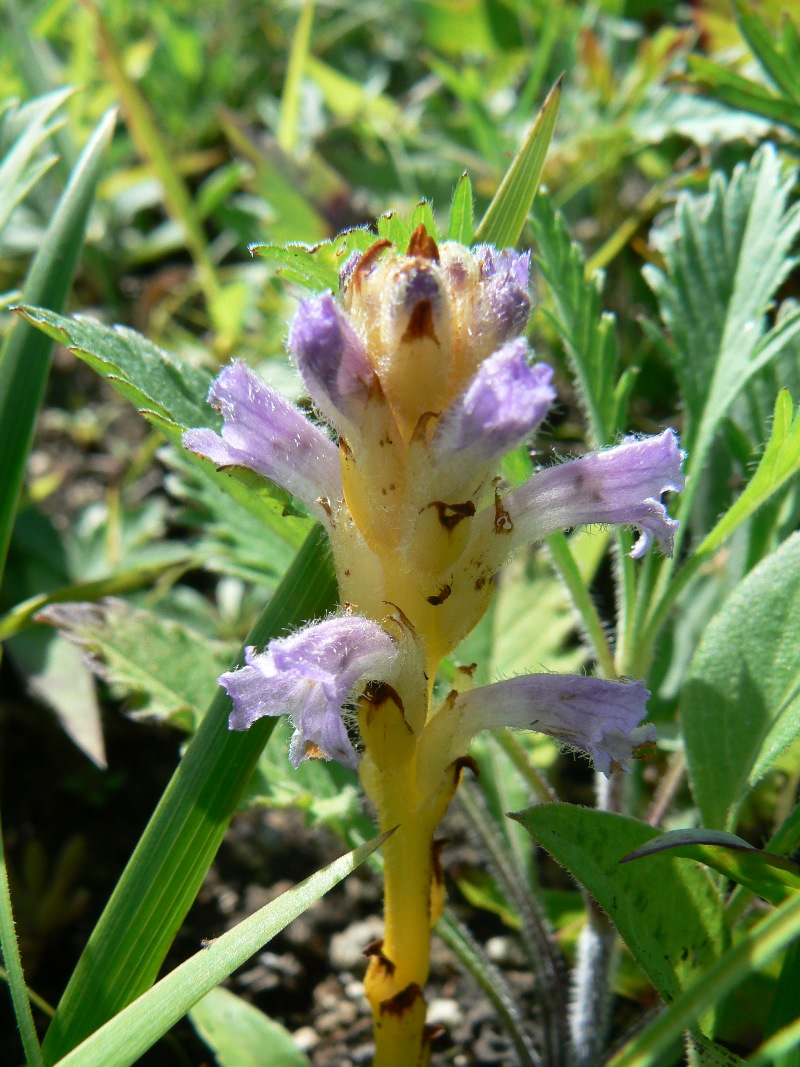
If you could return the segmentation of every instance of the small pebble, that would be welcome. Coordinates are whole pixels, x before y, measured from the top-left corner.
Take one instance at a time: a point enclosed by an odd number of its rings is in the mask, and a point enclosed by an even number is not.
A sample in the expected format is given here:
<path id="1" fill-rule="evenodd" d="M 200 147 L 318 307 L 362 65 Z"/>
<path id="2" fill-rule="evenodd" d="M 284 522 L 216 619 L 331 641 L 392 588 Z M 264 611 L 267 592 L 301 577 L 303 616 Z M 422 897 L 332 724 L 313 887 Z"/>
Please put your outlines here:
<path id="1" fill-rule="evenodd" d="M 310 1026 L 305 1026 L 300 1028 L 292 1034 L 293 1040 L 298 1049 L 302 1052 L 307 1053 L 317 1046 L 320 1040 L 319 1034 Z"/>
<path id="2" fill-rule="evenodd" d="M 432 1025 L 443 1026 L 451 1030 L 460 1025 L 463 1020 L 463 1014 L 457 1001 L 449 998 L 436 998 L 431 1001 L 427 1014 L 427 1022 Z"/>

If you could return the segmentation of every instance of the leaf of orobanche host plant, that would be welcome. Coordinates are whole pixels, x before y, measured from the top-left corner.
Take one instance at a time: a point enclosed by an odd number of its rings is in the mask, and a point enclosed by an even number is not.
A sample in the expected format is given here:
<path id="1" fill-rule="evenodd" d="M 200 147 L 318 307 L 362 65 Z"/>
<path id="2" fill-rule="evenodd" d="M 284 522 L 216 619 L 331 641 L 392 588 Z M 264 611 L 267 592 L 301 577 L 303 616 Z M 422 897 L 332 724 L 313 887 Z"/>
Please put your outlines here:
<path id="1" fill-rule="evenodd" d="M 772 762 L 800 733 L 800 534 L 795 534 L 749 574 L 710 623 L 693 660 L 683 698 L 681 712 L 690 780 L 706 827 L 732 830 L 744 795 L 769 769 Z"/>
<path id="2" fill-rule="evenodd" d="M 208 405 L 206 398 L 212 378 L 208 372 L 170 355 L 132 329 L 121 326 L 109 327 L 89 318 L 79 316 L 68 318 L 37 307 L 26 306 L 19 309 L 26 319 L 50 337 L 67 347 L 103 377 L 171 440 L 179 444 L 183 431 L 193 427 L 220 428 L 223 419 Z M 294 522 L 286 522 L 281 513 L 287 498 L 261 478 L 255 485 L 253 472 L 243 472 L 241 477 L 218 471 L 208 462 L 197 458 L 197 463 L 211 479 L 264 522 L 273 533 L 297 546 L 308 526 L 299 535 Z"/>
<path id="3" fill-rule="evenodd" d="M 37 616 L 37 621 L 49 623 L 85 651 L 90 666 L 99 677 L 121 690 L 125 696 L 137 695 L 136 716 L 167 720 L 188 730 L 194 730 L 217 689 L 217 678 L 228 666 L 235 649 L 211 641 L 181 624 L 115 598 L 106 598 L 96 603 L 76 602 L 51 605 Z"/>
<path id="4" fill-rule="evenodd" d="M 690 469 L 697 470 L 731 404 L 752 375 L 786 348 L 800 330 L 800 311 L 790 312 L 768 332 L 767 311 L 775 293 L 795 262 L 790 253 L 800 230 L 800 205 L 787 209 L 787 198 L 797 176 L 790 170 L 785 172 L 776 151 L 770 146 L 759 149 L 749 166 L 738 165 L 729 182 L 719 173 L 712 176 L 709 192 L 701 197 L 684 194 L 678 201 L 674 223 L 679 238 L 664 242 L 666 273 L 649 266 L 643 272 L 659 301 L 662 317 L 672 337 L 665 349 L 675 368 L 687 413 L 687 427 L 681 439 L 690 456 Z"/>
<path id="5" fill-rule="evenodd" d="M 219 1067 L 310 1067 L 310 1061 L 299 1049 L 286 1029 L 252 1004 L 222 987 L 216 987 L 190 1010 L 189 1017 L 199 1035 L 212 1051 Z"/>
<path id="6" fill-rule="evenodd" d="M 641 864 L 619 865 L 622 858 L 660 834 L 652 827 L 621 815 L 564 804 L 543 804 L 514 816 L 542 846 L 587 889 L 607 913 L 640 966 L 661 995 L 669 1001 L 694 982 L 720 955 L 727 944 L 727 930 L 722 902 L 705 870 L 664 853 L 652 857 L 652 867 Z"/>
<path id="7" fill-rule="evenodd" d="M 784 858 L 756 848 L 737 836 L 721 831 L 698 829 L 680 829 L 661 834 L 623 858 L 620 862 L 625 863 L 667 851 L 672 855 L 695 860 L 704 863 L 774 904 L 779 904 L 794 892 L 800 891 L 800 866 Z"/>

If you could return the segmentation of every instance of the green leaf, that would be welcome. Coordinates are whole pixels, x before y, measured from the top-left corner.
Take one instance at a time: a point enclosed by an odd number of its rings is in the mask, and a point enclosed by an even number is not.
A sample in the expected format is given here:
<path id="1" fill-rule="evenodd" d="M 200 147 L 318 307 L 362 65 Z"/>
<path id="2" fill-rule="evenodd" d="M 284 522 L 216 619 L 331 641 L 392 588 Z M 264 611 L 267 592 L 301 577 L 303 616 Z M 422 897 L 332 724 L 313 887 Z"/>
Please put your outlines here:
<path id="1" fill-rule="evenodd" d="M 230 650 L 183 625 L 117 599 L 108 598 L 95 603 L 78 602 L 53 605 L 38 614 L 37 620 L 55 627 L 89 655 L 89 663 L 96 674 L 126 697 L 134 693 L 138 698 L 135 705 L 137 717 L 163 719 L 194 732 L 217 688 L 217 677 L 229 667 Z"/>
<path id="2" fill-rule="evenodd" d="M 199 1035 L 212 1051 L 219 1067 L 310 1067 L 310 1061 L 297 1047 L 288 1031 L 253 1005 L 222 987 L 218 987 L 210 992 L 190 1010 L 189 1017 Z"/>
<path id="3" fill-rule="evenodd" d="M 732 534 L 745 521 L 764 503 L 800 471 L 800 406 L 794 415 L 792 399 L 787 389 L 782 389 L 777 396 L 770 435 L 759 464 L 742 493 L 695 550 L 691 563 L 693 569 L 701 566 Z"/>
<path id="4" fill-rule="evenodd" d="M 53 164 L 57 157 L 51 154 L 43 158 L 37 157 L 36 152 L 64 121 L 51 119 L 73 92 L 70 88 L 57 90 L 27 104 L 24 108 L 10 108 L 2 117 L 0 128 L 0 236 L 12 213 L 42 176 Z M 18 135 L 11 145 L 6 144 L 9 133 L 19 130 Z"/>
<path id="5" fill-rule="evenodd" d="M 691 666 L 682 701 L 682 719 L 689 775 L 704 824 L 710 828 L 734 829 L 738 810 L 749 788 L 765 774 L 776 757 L 800 734 L 800 534 L 794 534 L 772 555 L 750 572 L 708 626 Z"/>
<path id="6" fill-rule="evenodd" d="M 135 1062 L 203 997 L 358 866 L 389 836 L 390 830 L 317 872 L 211 942 L 112 1018 L 57 1063 L 59 1067 L 127 1067 Z"/>
<path id="7" fill-rule="evenodd" d="M 743 934 L 740 940 L 678 997 L 656 1021 L 638 1034 L 607 1062 L 606 1067 L 653 1067 L 664 1062 L 662 1058 L 688 1027 L 692 1026 L 708 1009 L 722 1002 L 729 992 L 749 976 L 766 965 L 800 935 L 800 894 L 796 894 Z M 757 1055 L 747 1063 L 763 1067 L 773 1060 Z"/>
<path id="8" fill-rule="evenodd" d="M 3 458 L 0 468 L 0 574 L 3 569 L 37 417 L 49 372 L 52 343 L 25 323 L 17 322 L 0 352 L 0 454 Z M 60 309 L 66 300 L 83 241 L 86 224 L 103 164 L 106 149 L 113 133 L 116 114 L 109 112 L 99 123 L 88 143 L 59 201 L 40 248 L 31 265 L 23 290 L 23 299 L 28 302 L 43 302 Z"/>
<path id="9" fill-rule="evenodd" d="M 475 241 L 490 243 L 500 248 L 514 246 L 520 238 L 539 185 L 546 156 L 554 131 L 561 94 L 561 78 L 548 95 L 526 138 L 505 175 L 475 234 Z"/>
<path id="10" fill-rule="evenodd" d="M 800 889 L 800 866 L 782 857 L 758 849 L 735 835 L 721 831 L 698 829 L 681 829 L 667 832 L 653 839 L 623 858 L 620 862 L 625 863 L 667 851 L 673 855 L 692 859 L 706 864 L 730 879 L 745 886 L 771 903 L 778 904 Z"/>
<path id="11" fill-rule="evenodd" d="M 797 104 L 778 95 L 762 84 L 737 74 L 726 67 L 698 55 L 689 55 L 687 59 L 692 85 L 731 108 L 752 113 L 775 123 L 783 124 L 795 130 L 800 130 Z"/>
<path id="12" fill-rule="evenodd" d="M 151 819 L 73 973 L 43 1045 L 47 1061 L 52 1064 L 152 985 L 169 947 L 197 893 L 276 720 L 262 719 L 245 733 L 231 733 L 226 725 L 231 701 L 219 688 Z M 261 648 L 268 640 L 309 619 L 322 617 L 336 604 L 336 584 L 324 535 L 318 528 L 311 535 L 244 643 Z"/>
<path id="13" fill-rule="evenodd" d="M 585 257 L 579 245 L 572 241 L 561 213 L 553 210 L 549 197 L 540 192 L 534 203 L 533 229 L 538 249 L 537 260 L 550 289 L 555 307 L 553 311 L 546 312 L 564 341 L 570 366 L 575 376 L 579 397 L 589 420 L 590 441 L 594 447 L 610 443 L 619 427 L 615 424 L 618 353 L 614 317 L 602 311 L 601 300 L 604 276 L 598 271 L 588 278 Z"/>
<path id="14" fill-rule="evenodd" d="M 447 240 L 458 242 L 467 246 L 472 245 L 474 238 L 474 207 L 472 185 L 469 175 L 465 172 L 458 181 L 453 196 L 451 204 L 447 236 Z"/>
<path id="15" fill-rule="evenodd" d="M 8 980 L 14 1012 L 19 1030 L 27 1067 L 44 1067 L 44 1060 L 37 1035 L 22 966 L 16 934 L 9 884 L 8 871 L 5 859 L 2 825 L 0 823 L 0 948 L 8 976 Z"/>
<path id="16" fill-rule="evenodd" d="M 184 429 L 208 426 L 218 430 L 222 422 L 221 416 L 205 402 L 212 377 L 208 372 L 171 356 L 135 331 L 123 326 L 110 327 L 83 316 L 68 318 L 38 307 L 24 306 L 18 309 L 27 320 L 53 339 L 66 346 L 104 378 L 172 441 L 179 445 Z M 307 521 L 286 520 L 284 513 L 288 497 L 284 493 L 248 470 L 218 471 L 211 462 L 195 457 L 194 461 L 205 475 L 264 523 L 275 536 L 297 547 L 308 528 Z"/>
<path id="17" fill-rule="evenodd" d="M 411 216 L 410 223 L 410 228 L 412 232 L 421 224 L 425 227 L 427 233 L 437 241 L 440 239 L 433 212 L 432 207 L 429 201 L 423 199 L 416 204 Z"/>
<path id="18" fill-rule="evenodd" d="M 52 709 L 65 733 L 96 766 L 103 768 L 107 767 L 100 709 L 92 676 L 79 651 L 57 635 L 40 627 L 33 627 L 6 642 L 6 653 L 24 677 L 27 688 L 37 700 Z"/>
<path id="19" fill-rule="evenodd" d="M 673 225 L 677 233 L 665 247 L 666 271 L 645 267 L 644 274 L 659 301 L 662 317 L 672 338 L 665 350 L 673 362 L 688 420 L 681 441 L 688 452 L 687 489 L 678 505 L 683 516 L 690 511 L 698 480 L 695 473 L 704 467 L 708 451 L 730 407 L 752 376 L 787 349 L 800 332 L 800 311 L 793 309 L 768 331 L 767 313 L 776 291 L 795 264 L 790 253 L 800 229 L 800 204 L 787 210 L 787 198 L 796 180 L 796 171 L 784 170 L 775 149 L 766 145 L 755 154 L 749 166 L 738 165 L 729 182 L 719 173 L 712 175 L 709 192 L 701 197 L 683 193 L 677 204 Z"/>
<path id="20" fill-rule="evenodd" d="M 777 48 L 767 25 L 750 5 L 746 5 L 740 0 L 732 0 L 737 22 L 752 51 L 774 84 L 790 99 L 800 104 L 800 76 L 797 67 Z M 790 21 L 788 11 L 783 15 L 787 22 Z"/>
<path id="21" fill-rule="evenodd" d="M 281 275 L 311 291 L 338 290 L 339 271 L 353 251 L 366 251 L 375 240 L 374 234 L 365 229 L 358 228 L 345 231 L 332 240 L 313 245 L 292 243 L 286 245 L 268 244 L 253 244 L 249 246 L 250 253 L 258 255 L 276 268 Z"/>
<path id="22" fill-rule="evenodd" d="M 563 804 L 544 804 L 514 816 L 534 838 L 587 889 L 607 913 L 639 965 L 662 996 L 669 1001 L 691 985 L 718 958 L 726 946 L 727 934 L 723 905 L 705 870 L 664 854 L 654 856 L 648 867 L 638 864 L 620 866 L 620 859 L 660 834 L 655 828 L 620 815 Z"/>
<path id="23" fill-rule="evenodd" d="M 378 218 L 377 223 L 378 236 L 389 241 L 398 249 L 404 253 L 408 246 L 411 234 L 411 228 L 398 212 L 391 211 L 383 214 Z"/>

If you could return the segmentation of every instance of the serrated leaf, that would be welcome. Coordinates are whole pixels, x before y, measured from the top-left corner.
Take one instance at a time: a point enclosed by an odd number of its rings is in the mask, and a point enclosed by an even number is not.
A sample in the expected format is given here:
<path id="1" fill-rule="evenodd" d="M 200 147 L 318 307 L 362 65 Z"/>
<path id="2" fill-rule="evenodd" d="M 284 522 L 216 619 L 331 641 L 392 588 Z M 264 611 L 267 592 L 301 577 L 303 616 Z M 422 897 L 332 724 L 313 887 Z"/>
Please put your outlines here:
<path id="1" fill-rule="evenodd" d="M 96 603 L 69 603 L 52 605 L 38 615 L 36 619 L 56 628 L 87 654 L 87 661 L 94 673 L 127 697 L 136 696 L 136 712 L 139 717 L 169 721 L 191 732 L 195 731 L 217 688 L 217 676 L 228 668 L 233 650 L 192 631 L 185 626 L 118 599 L 106 598 Z"/>
<path id="2" fill-rule="evenodd" d="M 691 985 L 720 956 L 728 941 L 723 905 L 705 870 L 664 854 L 654 856 L 649 870 L 638 864 L 619 866 L 621 858 L 660 834 L 655 828 L 621 815 L 564 804 L 544 804 L 514 816 L 542 846 L 587 889 L 607 913 L 640 966 L 663 997 L 669 1001 Z"/>
<path id="3" fill-rule="evenodd" d="M 220 428 L 223 418 L 205 401 L 212 378 L 207 371 L 175 358 L 132 329 L 121 326 L 109 327 L 87 317 L 77 316 L 69 318 L 38 307 L 22 306 L 18 310 L 31 323 L 55 340 L 66 346 L 104 378 L 168 438 L 180 446 L 181 435 L 185 429 L 196 427 Z M 309 525 L 287 522 L 284 517 L 286 494 L 251 472 L 236 468 L 220 471 L 209 461 L 195 457 L 191 460 L 212 480 L 264 523 L 274 535 L 297 547 Z"/>
<path id="4" fill-rule="evenodd" d="M 658 300 L 672 342 L 666 350 L 672 360 L 687 413 L 687 427 L 681 439 L 689 454 L 689 472 L 699 469 L 724 417 L 748 380 L 782 352 L 800 331 L 800 314 L 792 311 L 768 332 L 766 314 L 775 293 L 795 263 L 790 253 L 800 229 L 800 205 L 787 209 L 787 197 L 797 178 L 793 170 L 784 170 L 774 148 L 767 145 L 757 152 L 748 166 L 737 165 L 729 182 L 719 172 L 712 175 L 709 192 L 699 197 L 686 193 L 679 198 L 674 217 L 675 238 L 664 244 L 665 272 L 649 266 L 643 272 Z"/>
<path id="5" fill-rule="evenodd" d="M 692 85 L 718 100 L 727 106 L 759 116 L 772 122 L 788 126 L 795 130 L 800 129 L 797 104 L 778 95 L 761 83 L 742 76 L 700 55 L 689 55 L 687 59 Z"/>
<path id="6" fill-rule="evenodd" d="M 310 1067 L 310 1062 L 297 1046 L 287 1030 L 256 1007 L 223 987 L 216 987 L 189 1010 L 189 1017 L 198 1034 L 213 1053 L 219 1067 Z"/>
<path id="7" fill-rule="evenodd" d="M 674 855 L 704 863 L 730 879 L 748 888 L 771 903 L 778 905 L 794 892 L 800 891 L 800 866 L 784 858 L 756 848 L 742 839 L 728 832 L 699 829 L 680 829 L 661 834 L 623 858 L 620 862 L 626 863 L 667 851 Z"/>
<path id="8" fill-rule="evenodd" d="M 554 132 L 561 92 L 560 78 L 548 95 L 526 138 L 505 175 L 475 234 L 475 241 L 490 243 L 500 248 L 515 246 L 520 237 L 538 189 L 547 152 Z"/>
<path id="9" fill-rule="evenodd" d="M 749 788 L 765 774 L 774 759 L 800 734 L 800 534 L 794 534 L 772 555 L 751 571 L 707 627 L 691 666 L 682 701 L 682 721 L 690 780 L 705 826 L 714 829 L 734 829 L 738 810 Z"/>
<path id="10" fill-rule="evenodd" d="M 745 5 L 741 0 L 732 0 L 738 24 L 751 49 L 772 81 L 789 98 L 800 104 L 800 74 L 795 66 L 776 46 L 766 22 L 749 5 Z M 784 16 L 787 22 L 791 21 L 787 10 Z"/>
<path id="11" fill-rule="evenodd" d="M 572 241 L 561 213 L 553 210 L 548 196 L 540 192 L 533 204 L 533 227 L 538 249 L 537 261 L 550 288 L 555 306 L 548 316 L 565 342 L 568 359 L 574 374 L 580 399 L 588 417 L 591 443 L 595 446 L 611 443 L 618 428 L 615 417 L 618 407 L 615 397 L 618 356 L 614 317 L 602 311 L 601 300 L 604 274 L 597 272 L 587 279 L 585 255 L 579 245 Z"/>
<path id="12" fill-rule="evenodd" d="M 447 236 L 447 240 L 458 242 L 467 246 L 472 245 L 474 238 L 474 206 L 472 184 L 469 175 L 465 172 L 460 178 L 456 186 L 451 203 Z"/>
<path id="13" fill-rule="evenodd" d="M 390 834 L 383 834 L 317 872 L 211 942 L 206 947 L 176 968 L 57 1062 L 57 1067 L 129 1067 L 198 1002 L 266 943 L 363 862 Z"/>

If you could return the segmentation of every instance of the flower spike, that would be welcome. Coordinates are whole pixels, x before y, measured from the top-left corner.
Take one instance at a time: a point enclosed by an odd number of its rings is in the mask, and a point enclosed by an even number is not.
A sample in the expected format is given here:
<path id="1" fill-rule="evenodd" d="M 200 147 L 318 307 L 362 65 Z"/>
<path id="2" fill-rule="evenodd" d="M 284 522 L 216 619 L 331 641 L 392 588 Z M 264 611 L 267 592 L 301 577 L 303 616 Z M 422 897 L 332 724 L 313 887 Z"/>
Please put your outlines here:
<path id="1" fill-rule="evenodd" d="M 266 477 L 301 500 L 318 520 L 327 522 L 327 510 L 320 501 L 335 505 L 342 499 L 342 487 L 338 450 L 331 440 L 297 408 L 261 379 L 242 362 L 236 361 L 224 368 L 211 387 L 208 399 L 223 415 L 224 423 L 220 437 L 211 429 L 192 429 L 185 432 L 182 439 L 187 449 L 211 460 L 220 467 L 242 466 Z"/>
<path id="2" fill-rule="evenodd" d="M 336 760 L 352 769 L 358 766 L 359 757 L 349 738 L 341 710 L 361 680 L 381 680 L 390 673 L 399 648 L 379 624 L 360 616 L 344 616 L 314 624 L 288 637 L 271 641 L 264 652 L 258 653 L 253 646 L 247 648 L 244 667 L 223 674 L 218 680 L 233 700 L 230 729 L 244 731 L 261 717 L 289 716 L 295 728 L 289 754 L 293 766 L 312 756 Z"/>

